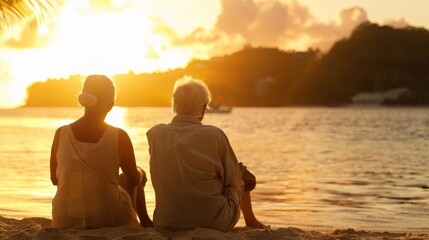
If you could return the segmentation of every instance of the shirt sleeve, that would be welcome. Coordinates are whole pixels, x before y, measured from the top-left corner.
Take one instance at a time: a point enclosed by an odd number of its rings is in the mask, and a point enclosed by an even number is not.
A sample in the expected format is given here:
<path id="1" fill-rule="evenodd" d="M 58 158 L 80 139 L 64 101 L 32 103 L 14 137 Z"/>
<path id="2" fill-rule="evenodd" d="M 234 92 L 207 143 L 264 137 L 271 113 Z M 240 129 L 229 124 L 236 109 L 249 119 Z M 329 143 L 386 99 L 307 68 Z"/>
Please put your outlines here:
<path id="1" fill-rule="evenodd" d="M 243 172 L 245 167 L 239 163 L 233 150 L 226 135 L 222 131 L 222 135 L 220 147 L 220 157 L 222 162 L 223 172 L 223 193 L 225 196 L 239 205 L 242 191 L 243 183 Z"/>

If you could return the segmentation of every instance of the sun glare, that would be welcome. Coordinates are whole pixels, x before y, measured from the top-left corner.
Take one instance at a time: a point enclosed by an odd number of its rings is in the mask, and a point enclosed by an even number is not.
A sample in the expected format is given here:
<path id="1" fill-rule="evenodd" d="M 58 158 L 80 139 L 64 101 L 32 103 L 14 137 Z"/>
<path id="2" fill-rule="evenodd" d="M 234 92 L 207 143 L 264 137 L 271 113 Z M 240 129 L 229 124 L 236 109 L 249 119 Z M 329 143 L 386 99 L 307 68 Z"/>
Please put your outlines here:
<path id="1" fill-rule="evenodd" d="M 115 106 L 112 109 L 108 114 L 106 117 L 105 122 L 113 126 L 121 128 L 126 128 L 126 120 L 127 110 L 124 108 Z"/>
<path id="2" fill-rule="evenodd" d="M 37 46 L 20 48 L 5 48 L 0 59 L 0 71 L 7 66 L 10 77 L 1 77 L 14 85 L 2 84 L 9 86 L 7 92 L 14 91 L 14 95 L 0 98 L 2 104 L 12 106 L 20 105 L 25 101 L 26 88 L 35 81 L 45 81 L 49 78 L 67 78 L 73 74 L 100 74 L 111 75 L 129 72 L 131 70 L 136 73 L 160 71 L 183 67 L 195 56 L 196 47 L 184 46 L 178 47 L 173 44 L 173 38 L 178 34 L 184 34 L 197 26 L 212 26 L 217 18 L 215 13 L 204 17 L 203 22 L 195 20 L 202 14 L 187 14 L 183 12 L 192 11 L 188 6 L 181 6 L 181 15 L 174 15 L 180 22 L 171 18 L 160 19 L 167 13 L 163 7 L 168 1 L 113 0 L 106 9 L 93 6 L 100 2 L 85 0 L 73 0 L 63 6 L 54 23 L 48 23 L 41 25 L 37 31 L 39 38 L 35 40 Z M 171 33 L 157 31 L 167 22 L 175 26 Z M 18 42 L 20 34 L 16 34 Z M 200 5 L 207 6 L 195 0 Z"/>
<path id="3" fill-rule="evenodd" d="M 47 25 L 46 24 L 42 24 L 44 25 L 39 26 L 38 30 L 38 34 L 41 36 L 43 36 L 47 34 L 49 30 Z"/>
<path id="4" fill-rule="evenodd" d="M 63 68 L 76 67 L 67 71 L 82 72 L 86 73 L 93 72 L 102 72 L 106 74 L 111 74 L 123 72 L 127 72 L 130 68 L 130 63 L 137 60 L 142 63 L 146 60 L 149 52 L 149 43 L 153 40 L 150 33 L 151 25 L 149 20 L 134 10 L 128 10 L 115 15 L 108 13 L 94 13 L 77 17 L 73 14 L 65 14 L 60 20 L 59 25 L 60 25 L 55 44 L 48 50 L 53 56 L 57 53 L 65 54 L 66 58 Z M 138 27 L 129 27 L 132 22 L 136 22 Z"/>
<path id="5" fill-rule="evenodd" d="M 39 36 L 51 35 L 50 44 L 39 48 L 29 49 L 20 52 L 14 51 L 13 63 L 16 63 L 11 71 L 16 78 L 27 83 L 26 79 L 43 81 L 50 77 L 67 77 L 71 74 L 80 74 L 85 75 L 95 73 L 110 75 L 127 72 L 131 69 L 135 72 L 150 72 L 180 67 L 184 67 L 192 55 L 192 51 L 185 49 L 177 49 L 171 46 L 169 37 L 155 32 L 157 24 L 145 10 L 138 5 L 113 11 L 96 11 L 90 10 L 86 1 L 69 1 L 69 5 L 65 6 L 62 10 L 56 23 L 56 29 L 54 33 L 48 33 L 48 26 L 42 25 L 38 31 Z M 124 1 L 115 1 L 115 6 L 124 6 Z"/>

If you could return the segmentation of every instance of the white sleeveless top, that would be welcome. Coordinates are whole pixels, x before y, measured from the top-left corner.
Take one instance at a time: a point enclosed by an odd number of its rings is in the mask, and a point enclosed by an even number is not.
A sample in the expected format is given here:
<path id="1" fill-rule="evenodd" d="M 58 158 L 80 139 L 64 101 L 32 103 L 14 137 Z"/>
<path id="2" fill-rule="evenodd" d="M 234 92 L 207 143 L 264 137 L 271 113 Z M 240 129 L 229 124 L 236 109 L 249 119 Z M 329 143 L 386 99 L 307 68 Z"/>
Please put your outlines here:
<path id="1" fill-rule="evenodd" d="M 74 136 L 73 132 L 69 124 L 61 128 L 56 156 L 58 165 L 57 164 L 56 175 L 58 179 L 57 191 L 52 203 L 52 227 L 61 228 L 95 228 L 116 226 L 120 225 L 139 226 L 130 198 L 126 190 L 119 186 L 118 182 L 119 176 L 120 160 L 118 148 L 118 129 L 114 127 L 109 126 L 105 131 L 98 143 L 86 143 L 78 141 Z"/>

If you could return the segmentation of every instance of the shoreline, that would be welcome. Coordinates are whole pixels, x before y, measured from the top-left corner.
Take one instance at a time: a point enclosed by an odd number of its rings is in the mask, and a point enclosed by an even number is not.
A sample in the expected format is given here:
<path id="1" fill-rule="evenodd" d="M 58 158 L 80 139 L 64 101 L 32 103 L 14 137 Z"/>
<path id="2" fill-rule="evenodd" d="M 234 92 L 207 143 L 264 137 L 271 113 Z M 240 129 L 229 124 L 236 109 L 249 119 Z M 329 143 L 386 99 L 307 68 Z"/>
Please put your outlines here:
<path id="1" fill-rule="evenodd" d="M 237 227 L 228 232 L 222 232 L 210 229 L 198 228 L 193 230 L 173 232 L 154 228 L 135 228 L 123 226 L 95 229 L 82 230 L 78 229 L 56 229 L 50 227 L 51 219 L 39 217 L 34 217 L 19 219 L 4 217 L 0 215 L 0 239 L 102 239 L 152 239 L 156 240 L 177 239 L 206 239 L 239 239 L 243 240 L 278 239 L 290 240 L 295 239 L 311 239 L 315 240 L 338 239 L 364 239 L 373 240 L 377 239 L 390 240 L 396 239 L 419 240 L 429 240 L 429 233 L 393 232 L 375 232 L 360 230 L 354 230 L 353 228 L 343 229 L 339 229 L 329 232 L 323 232 L 307 230 L 307 231 L 292 227 L 271 229 L 266 230 L 260 229 L 253 229 L 242 227 Z"/>

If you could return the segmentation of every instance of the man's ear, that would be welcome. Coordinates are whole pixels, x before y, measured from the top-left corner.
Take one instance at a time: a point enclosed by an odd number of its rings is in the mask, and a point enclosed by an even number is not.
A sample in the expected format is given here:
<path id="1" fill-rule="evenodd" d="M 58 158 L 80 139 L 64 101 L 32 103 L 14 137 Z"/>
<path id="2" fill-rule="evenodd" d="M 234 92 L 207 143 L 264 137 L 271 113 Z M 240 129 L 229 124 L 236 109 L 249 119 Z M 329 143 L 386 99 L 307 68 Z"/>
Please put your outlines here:
<path id="1" fill-rule="evenodd" d="M 201 115 L 201 116 L 198 118 L 201 122 L 204 117 L 205 112 L 207 108 L 207 104 L 206 103 L 203 107 Z"/>

